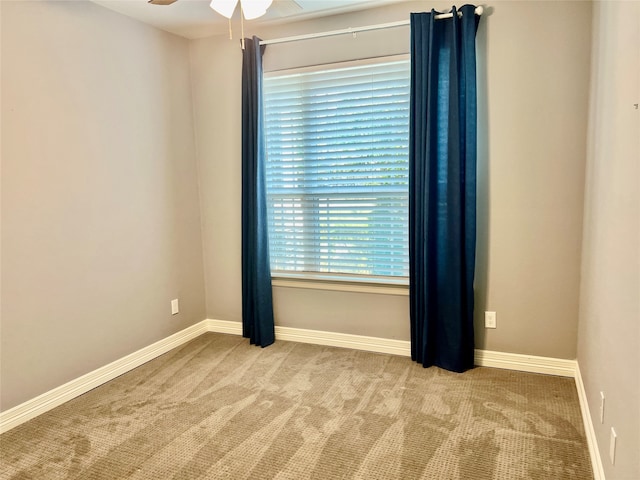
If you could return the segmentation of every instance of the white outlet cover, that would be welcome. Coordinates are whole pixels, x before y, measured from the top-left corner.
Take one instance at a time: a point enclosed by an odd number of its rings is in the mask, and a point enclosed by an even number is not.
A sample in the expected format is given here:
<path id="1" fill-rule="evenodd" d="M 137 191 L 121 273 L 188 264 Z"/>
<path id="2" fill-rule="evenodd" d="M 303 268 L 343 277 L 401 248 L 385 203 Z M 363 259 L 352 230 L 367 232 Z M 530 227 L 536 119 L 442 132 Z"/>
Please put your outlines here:
<path id="1" fill-rule="evenodd" d="M 601 424 L 604 423 L 604 417 L 605 401 L 605 397 L 604 392 L 600 392 L 601 401 L 600 406 L 600 420 Z"/>
<path id="2" fill-rule="evenodd" d="M 178 314 L 179 312 L 179 303 L 178 299 L 175 299 L 171 301 L 171 311 L 172 315 Z"/>
<path id="3" fill-rule="evenodd" d="M 496 312 L 489 311 L 485 311 L 485 328 L 496 328 Z"/>

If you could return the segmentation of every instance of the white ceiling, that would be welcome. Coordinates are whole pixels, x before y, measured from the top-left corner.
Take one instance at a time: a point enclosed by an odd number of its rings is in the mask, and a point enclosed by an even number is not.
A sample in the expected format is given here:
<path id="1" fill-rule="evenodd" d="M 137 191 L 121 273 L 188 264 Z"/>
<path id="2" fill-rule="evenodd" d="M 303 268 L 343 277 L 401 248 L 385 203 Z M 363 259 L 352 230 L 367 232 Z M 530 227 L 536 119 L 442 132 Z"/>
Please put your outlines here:
<path id="1" fill-rule="evenodd" d="M 148 4 L 146 0 L 90 0 L 95 3 L 163 30 L 191 39 L 201 38 L 217 34 L 225 33 L 228 29 L 228 21 L 209 7 L 210 0 L 179 0 L 171 5 L 165 6 Z M 266 15 L 258 19 L 246 22 L 252 24 L 272 24 L 364 9 L 391 3 L 396 3 L 401 0 L 294 0 L 302 9 L 298 8 L 288 0 L 274 0 Z M 234 20 L 238 13 L 236 8 Z"/>

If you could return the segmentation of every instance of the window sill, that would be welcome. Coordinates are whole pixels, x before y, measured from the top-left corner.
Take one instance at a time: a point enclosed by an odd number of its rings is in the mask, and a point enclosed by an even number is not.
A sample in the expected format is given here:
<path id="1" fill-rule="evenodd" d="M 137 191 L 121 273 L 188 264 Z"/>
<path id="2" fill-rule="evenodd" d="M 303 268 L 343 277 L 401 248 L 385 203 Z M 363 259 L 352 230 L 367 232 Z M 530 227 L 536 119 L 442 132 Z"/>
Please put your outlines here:
<path id="1" fill-rule="evenodd" d="M 382 277 L 362 277 L 335 275 L 322 275 L 294 274 L 278 272 L 279 273 L 272 273 L 272 286 L 276 287 L 309 289 L 361 293 L 369 293 L 386 295 L 409 296 L 409 287 L 407 279 L 400 279 L 396 280 Z"/>

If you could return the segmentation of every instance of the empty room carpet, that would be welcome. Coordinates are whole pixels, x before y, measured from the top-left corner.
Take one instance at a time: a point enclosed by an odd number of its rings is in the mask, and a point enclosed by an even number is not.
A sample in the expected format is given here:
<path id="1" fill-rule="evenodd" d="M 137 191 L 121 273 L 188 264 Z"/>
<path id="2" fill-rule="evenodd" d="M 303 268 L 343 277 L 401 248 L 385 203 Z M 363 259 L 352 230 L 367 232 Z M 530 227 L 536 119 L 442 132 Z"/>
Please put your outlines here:
<path id="1" fill-rule="evenodd" d="M 265 349 L 249 346 L 247 340 L 236 336 L 208 333 L 0 436 L 0 479 L 125 479 L 129 480 L 198 479 L 383 479 L 387 480 L 436 479 L 593 479 L 574 380 L 481 367 L 458 375 L 434 367 L 426 369 L 404 357 L 281 341 Z"/>

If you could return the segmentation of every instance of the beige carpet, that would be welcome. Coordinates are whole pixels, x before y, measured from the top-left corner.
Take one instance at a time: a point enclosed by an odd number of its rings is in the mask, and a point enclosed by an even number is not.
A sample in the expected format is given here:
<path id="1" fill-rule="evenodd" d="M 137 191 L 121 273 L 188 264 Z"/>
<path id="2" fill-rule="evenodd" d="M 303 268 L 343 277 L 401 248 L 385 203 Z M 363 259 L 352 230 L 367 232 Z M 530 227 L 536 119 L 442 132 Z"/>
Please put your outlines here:
<path id="1" fill-rule="evenodd" d="M 249 346 L 248 341 L 236 336 L 209 333 L 0 436 L 1 479 L 316 479 L 320 480 L 343 479 L 589 479 L 592 473 L 573 379 L 480 368 L 459 375 L 434 368 L 426 369 L 402 357 L 280 341 L 265 349 Z"/>

